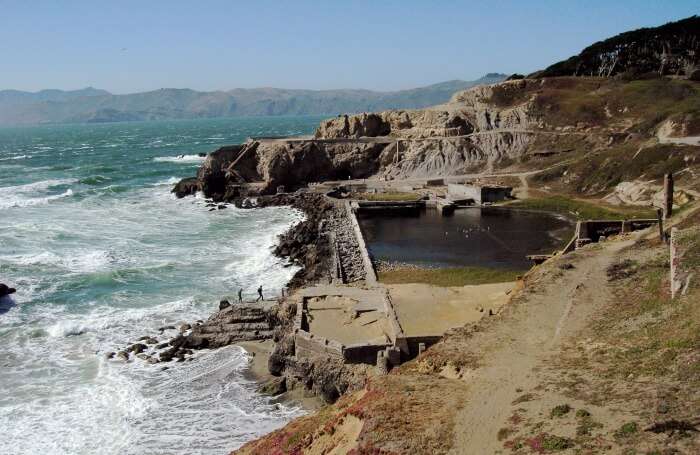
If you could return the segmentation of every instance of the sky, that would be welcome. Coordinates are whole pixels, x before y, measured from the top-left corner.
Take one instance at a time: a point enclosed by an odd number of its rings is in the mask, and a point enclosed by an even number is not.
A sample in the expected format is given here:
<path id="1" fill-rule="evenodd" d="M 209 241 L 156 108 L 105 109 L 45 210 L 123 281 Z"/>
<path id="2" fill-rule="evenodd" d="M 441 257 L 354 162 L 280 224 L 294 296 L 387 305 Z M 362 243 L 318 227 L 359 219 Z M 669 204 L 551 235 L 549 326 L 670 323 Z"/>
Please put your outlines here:
<path id="1" fill-rule="evenodd" d="M 78 1 L 0 0 L 0 88 L 34 91 L 47 88 L 76 89 L 91 86 L 122 94 L 168 87 L 207 90 L 264 87 L 319 89 L 360 88 L 379 90 L 401 90 L 453 79 L 474 80 L 489 72 L 528 73 L 575 54 L 588 45 L 626 30 L 659 25 L 700 13 L 699 0 L 627 0 L 429 1 L 336 0 L 252 1 L 104 0 Z"/>

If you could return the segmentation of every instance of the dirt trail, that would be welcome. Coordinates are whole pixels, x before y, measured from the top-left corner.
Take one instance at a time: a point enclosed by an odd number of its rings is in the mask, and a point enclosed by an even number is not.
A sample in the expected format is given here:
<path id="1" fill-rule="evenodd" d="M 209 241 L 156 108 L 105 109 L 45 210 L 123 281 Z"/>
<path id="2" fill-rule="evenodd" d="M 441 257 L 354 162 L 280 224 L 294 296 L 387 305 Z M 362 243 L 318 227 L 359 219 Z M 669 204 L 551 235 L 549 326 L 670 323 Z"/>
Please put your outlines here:
<path id="1" fill-rule="evenodd" d="M 496 453 L 504 448 L 497 437 L 499 430 L 509 426 L 508 420 L 513 410 L 512 403 L 527 390 L 535 389 L 539 384 L 536 370 L 547 365 L 545 360 L 558 353 L 564 340 L 580 331 L 600 307 L 611 298 L 610 290 L 607 285 L 606 270 L 621 250 L 634 242 L 628 240 L 605 244 L 602 249 L 588 249 L 574 253 L 577 257 L 575 268 L 564 272 L 561 278 L 547 281 L 534 292 L 529 292 L 523 301 L 516 301 L 509 309 L 501 322 L 478 334 L 469 347 L 477 352 L 482 349 L 484 353 L 479 362 L 480 367 L 461 376 L 468 382 L 470 391 L 456 422 L 455 440 L 451 454 L 477 454 Z"/>

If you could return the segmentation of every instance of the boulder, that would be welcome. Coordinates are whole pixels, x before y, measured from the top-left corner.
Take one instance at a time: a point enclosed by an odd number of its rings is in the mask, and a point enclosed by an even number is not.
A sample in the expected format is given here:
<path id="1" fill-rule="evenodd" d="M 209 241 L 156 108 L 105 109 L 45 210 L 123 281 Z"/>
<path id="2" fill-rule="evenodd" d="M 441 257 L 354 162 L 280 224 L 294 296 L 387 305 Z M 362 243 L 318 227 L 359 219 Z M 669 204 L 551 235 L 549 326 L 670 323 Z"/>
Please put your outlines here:
<path id="1" fill-rule="evenodd" d="M 17 289 L 8 286 L 4 283 L 0 283 L 0 297 L 15 293 Z"/>
<path id="2" fill-rule="evenodd" d="M 270 356 L 268 360 L 268 371 L 274 376 L 279 376 L 283 373 L 285 365 L 285 357 L 277 352 L 273 352 Z"/>
<path id="3" fill-rule="evenodd" d="M 182 198 L 189 195 L 194 195 L 200 188 L 199 182 L 196 177 L 192 177 L 183 179 L 176 183 L 171 192 L 175 194 L 177 198 Z"/>
<path id="4" fill-rule="evenodd" d="M 219 304 L 219 309 L 220 311 L 225 309 L 231 306 L 231 303 L 227 300 L 221 300 Z"/>
<path id="5" fill-rule="evenodd" d="M 279 378 L 274 378 L 264 383 L 258 388 L 258 392 L 265 395 L 276 396 L 286 392 L 287 389 L 286 384 L 286 379 L 283 377 L 277 377 Z"/>
<path id="6" fill-rule="evenodd" d="M 116 355 L 117 358 L 124 361 L 128 361 L 129 359 L 129 353 L 125 351 L 119 351 Z"/>
<path id="7" fill-rule="evenodd" d="M 142 343 L 135 343 L 127 348 L 126 351 L 128 352 L 132 352 L 135 354 L 139 354 L 147 350 L 148 346 Z"/>

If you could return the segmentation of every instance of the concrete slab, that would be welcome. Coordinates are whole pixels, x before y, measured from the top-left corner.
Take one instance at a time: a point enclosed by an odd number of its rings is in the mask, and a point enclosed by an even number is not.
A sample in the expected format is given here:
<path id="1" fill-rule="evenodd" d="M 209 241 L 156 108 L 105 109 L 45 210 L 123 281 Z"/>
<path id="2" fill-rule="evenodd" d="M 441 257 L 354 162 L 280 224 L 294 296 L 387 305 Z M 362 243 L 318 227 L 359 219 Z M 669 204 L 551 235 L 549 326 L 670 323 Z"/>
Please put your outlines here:
<path id="1" fill-rule="evenodd" d="M 502 283 L 445 288 L 432 286 L 427 284 L 410 284 L 388 285 L 390 296 L 400 325 L 406 337 L 418 337 L 441 336 L 449 329 L 462 326 L 468 323 L 477 321 L 482 317 L 489 314 L 489 310 L 495 311 L 508 302 L 508 293 L 514 288 L 514 283 Z"/>
<path id="2" fill-rule="evenodd" d="M 376 310 L 358 313 L 354 310 L 357 301 L 346 296 L 328 296 L 309 297 L 306 302 L 308 315 L 309 332 L 315 336 L 319 336 L 337 341 L 345 345 L 357 343 L 365 343 L 369 340 L 379 340 L 385 344 L 388 339 L 386 335 L 387 319 L 384 313 Z"/>

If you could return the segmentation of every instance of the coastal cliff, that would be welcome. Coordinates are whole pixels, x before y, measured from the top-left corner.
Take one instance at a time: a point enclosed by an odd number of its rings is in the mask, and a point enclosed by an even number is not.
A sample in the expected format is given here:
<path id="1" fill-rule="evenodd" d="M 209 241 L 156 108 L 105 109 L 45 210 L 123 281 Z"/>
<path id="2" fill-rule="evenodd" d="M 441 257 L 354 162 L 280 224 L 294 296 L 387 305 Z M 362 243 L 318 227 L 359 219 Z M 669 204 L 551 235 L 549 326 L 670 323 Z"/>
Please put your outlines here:
<path id="1" fill-rule="evenodd" d="M 586 77 L 557 77 L 514 80 L 457 92 L 448 103 L 427 109 L 411 111 L 403 110 L 340 116 L 322 122 L 311 138 L 252 138 L 243 144 L 223 147 L 209 155 L 194 178 L 184 180 L 173 190 L 180 196 L 200 191 L 218 201 L 263 194 L 275 194 L 280 188 L 289 192 L 316 183 L 354 179 L 403 180 L 465 175 L 487 172 L 522 172 L 556 166 L 560 173 L 543 175 L 551 185 L 572 186 L 591 194 L 612 190 L 618 182 L 637 179 L 645 173 L 641 162 L 653 161 L 668 171 L 682 171 L 683 163 L 665 159 L 671 154 L 688 154 L 680 148 L 695 147 L 700 129 L 700 90 L 695 82 L 662 78 L 633 81 Z M 643 151 L 633 156 L 641 164 L 626 169 L 609 167 L 614 175 L 600 182 L 601 175 L 582 172 L 599 160 L 624 160 L 630 150 Z M 666 144 L 678 145 L 671 150 Z"/>

